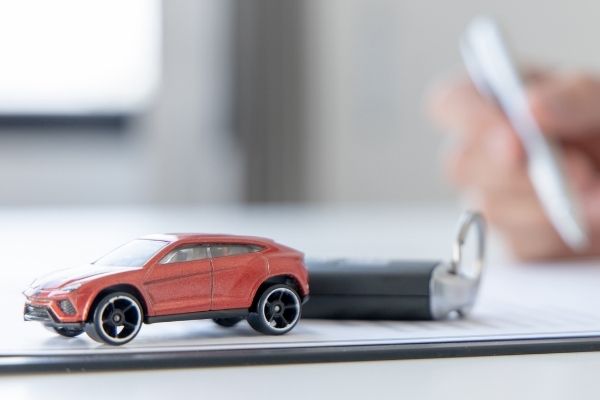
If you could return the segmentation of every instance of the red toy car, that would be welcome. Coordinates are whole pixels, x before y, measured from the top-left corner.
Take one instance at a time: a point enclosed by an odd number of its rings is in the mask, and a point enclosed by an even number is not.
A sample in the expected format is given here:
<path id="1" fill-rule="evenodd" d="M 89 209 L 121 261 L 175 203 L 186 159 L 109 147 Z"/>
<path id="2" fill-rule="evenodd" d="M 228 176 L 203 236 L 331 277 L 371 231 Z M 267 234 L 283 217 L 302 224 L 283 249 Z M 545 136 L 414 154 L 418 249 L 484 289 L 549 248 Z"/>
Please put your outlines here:
<path id="1" fill-rule="evenodd" d="M 309 296 L 308 275 L 301 252 L 263 238 L 227 235 L 187 234 L 150 235 L 129 242 L 91 264 L 83 267 L 58 271 L 34 282 L 24 293 L 27 298 L 23 318 L 28 321 L 39 321 L 63 336 L 74 337 L 85 331 L 93 340 L 113 345 L 121 345 L 133 339 L 140 330 L 142 323 L 211 318 L 221 326 L 232 326 L 245 318 L 254 329 L 265 334 L 279 335 L 290 331 L 297 323 L 301 314 L 301 305 Z"/>

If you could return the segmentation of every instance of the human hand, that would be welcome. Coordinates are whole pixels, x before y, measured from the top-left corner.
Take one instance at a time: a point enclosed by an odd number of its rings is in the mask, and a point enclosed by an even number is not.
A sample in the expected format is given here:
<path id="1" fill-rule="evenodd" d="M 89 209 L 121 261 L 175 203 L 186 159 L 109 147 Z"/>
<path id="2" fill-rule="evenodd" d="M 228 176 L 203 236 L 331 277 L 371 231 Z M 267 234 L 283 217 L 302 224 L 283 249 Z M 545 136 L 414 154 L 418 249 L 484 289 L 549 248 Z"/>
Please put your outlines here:
<path id="1" fill-rule="evenodd" d="M 564 244 L 544 213 L 527 175 L 525 153 L 518 138 L 499 108 L 479 95 L 467 78 L 449 81 L 437 87 L 432 93 L 429 104 L 432 117 L 455 139 L 455 145 L 445 153 L 445 171 L 452 182 L 470 195 L 478 209 L 482 211 L 486 218 L 504 237 L 509 247 L 518 258 L 528 260 L 600 255 L 600 78 L 585 74 L 559 73 L 546 72 L 533 75 L 528 80 L 528 92 L 531 110 L 545 133 L 558 143 L 562 151 L 566 177 L 574 191 L 590 235 L 590 243 L 583 252 L 576 254 Z"/>

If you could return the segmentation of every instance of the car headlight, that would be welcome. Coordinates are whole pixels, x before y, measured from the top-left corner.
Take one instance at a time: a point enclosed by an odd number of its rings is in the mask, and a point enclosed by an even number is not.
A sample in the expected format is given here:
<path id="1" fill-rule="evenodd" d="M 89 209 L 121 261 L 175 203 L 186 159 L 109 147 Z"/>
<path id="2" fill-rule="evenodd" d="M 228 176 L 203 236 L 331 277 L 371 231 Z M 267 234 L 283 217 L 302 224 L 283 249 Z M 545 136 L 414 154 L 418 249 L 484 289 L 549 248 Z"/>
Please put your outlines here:
<path id="1" fill-rule="evenodd" d="M 75 284 L 71 284 L 66 286 L 62 288 L 60 288 L 60 291 L 65 292 L 72 292 L 76 290 L 82 286 L 82 284 L 81 283 L 77 283 Z"/>

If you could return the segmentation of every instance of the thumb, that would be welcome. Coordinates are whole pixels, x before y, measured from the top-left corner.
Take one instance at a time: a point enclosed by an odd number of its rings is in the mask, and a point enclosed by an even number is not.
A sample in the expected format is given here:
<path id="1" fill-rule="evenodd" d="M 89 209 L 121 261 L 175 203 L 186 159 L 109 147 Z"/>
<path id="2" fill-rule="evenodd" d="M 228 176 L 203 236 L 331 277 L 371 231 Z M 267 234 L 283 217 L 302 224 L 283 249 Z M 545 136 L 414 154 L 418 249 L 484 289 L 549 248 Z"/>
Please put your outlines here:
<path id="1" fill-rule="evenodd" d="M 532 112 L 539 123 L 543 131 L 549 135 L 564 138 L 588 135 L 600 131 L 600 79 L 591 75 L 581 74 L 570 74 L 568 75 L 556 75 L 550 78 L 541 80 L 533 85 L 529 91 L 529 99 Z"/>

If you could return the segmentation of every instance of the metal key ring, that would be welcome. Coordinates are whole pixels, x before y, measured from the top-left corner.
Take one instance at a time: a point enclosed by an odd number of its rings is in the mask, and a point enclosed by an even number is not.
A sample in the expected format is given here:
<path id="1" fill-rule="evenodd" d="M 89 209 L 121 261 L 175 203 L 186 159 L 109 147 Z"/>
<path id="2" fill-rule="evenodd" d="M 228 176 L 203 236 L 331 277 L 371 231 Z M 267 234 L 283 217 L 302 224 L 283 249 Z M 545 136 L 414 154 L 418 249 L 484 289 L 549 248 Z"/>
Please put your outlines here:
<path id="1" fill-rule="evenodd" d="M 453 245 L 452 257 L 450 269 L 450 272 L 457 275 L 461 275 L 460 267 L 462 256 L 462 251 L 468 233 L 471 227 L 475 226 L 478 241 L 477 246 L 477 253 L 475 262 L 476 274 L 476 279 L 479 279 L 483 268 L 485 255 L 485 223 L 482 215 L 476 212 L 465 212 L 461 217 L 456 239 Z"/>

